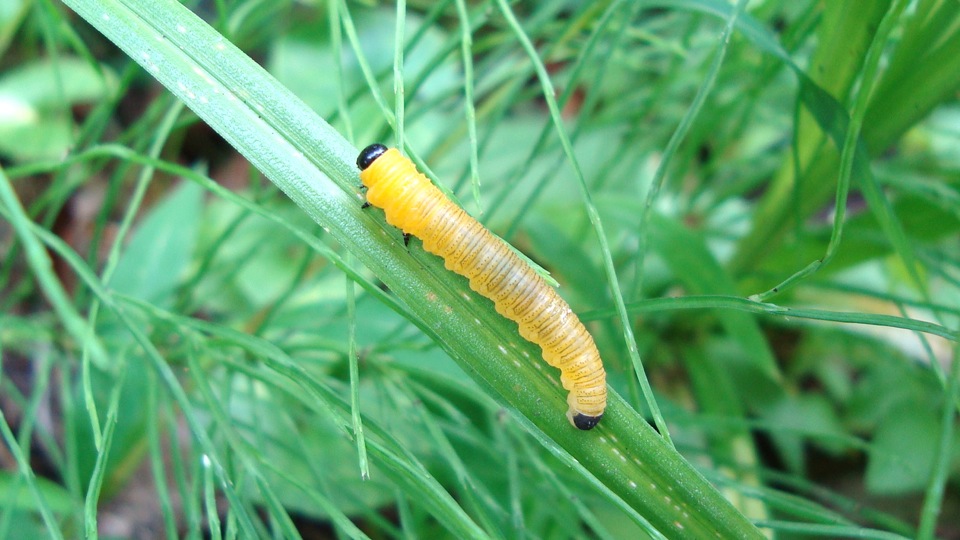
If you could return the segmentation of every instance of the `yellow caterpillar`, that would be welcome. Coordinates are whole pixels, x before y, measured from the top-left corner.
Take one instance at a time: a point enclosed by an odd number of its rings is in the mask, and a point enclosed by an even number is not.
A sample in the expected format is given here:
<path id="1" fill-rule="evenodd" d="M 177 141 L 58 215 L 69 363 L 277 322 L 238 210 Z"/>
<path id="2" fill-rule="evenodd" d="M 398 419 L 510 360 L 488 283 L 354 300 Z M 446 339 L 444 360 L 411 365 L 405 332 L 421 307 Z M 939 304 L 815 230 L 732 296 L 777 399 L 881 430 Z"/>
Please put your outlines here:
<path id="1" fill-rule="evenodd" d="M 592 429 L 601 420 L 606 404 L 605 374 L 597 348 L 591 336 L 565 301 L 525 262 L 502 240 L 491 233 L 445 196 L 398 151 L 374 143 L 363 150 L 357 160 L 368 203 L 384 210 L 388 223 L 422 240 L 424 250 L 444 258 L 446 268 L 468 278 L 471 289 L 494 301 L 497 312 L 518 324 L 521 336 L 541 347 L 545 362 L 561 370 L 562 386 L 569 391 L 567 417 L 573 425 L 582 430 Z"/>

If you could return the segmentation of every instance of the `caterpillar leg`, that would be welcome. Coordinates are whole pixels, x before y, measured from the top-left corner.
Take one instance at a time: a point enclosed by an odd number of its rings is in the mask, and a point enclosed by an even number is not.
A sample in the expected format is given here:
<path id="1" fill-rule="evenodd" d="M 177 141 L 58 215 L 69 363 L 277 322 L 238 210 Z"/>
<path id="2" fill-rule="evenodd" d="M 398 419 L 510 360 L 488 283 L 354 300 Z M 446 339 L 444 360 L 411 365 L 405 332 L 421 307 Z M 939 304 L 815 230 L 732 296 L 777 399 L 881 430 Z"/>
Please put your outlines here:
<path id="1" fill-rule="evenodd" d="M 366 185 L 360 184 L 359 189 L 360 193 L 364 195 L 365 196 L 368 189 Z M 365 209 L 371 206 L 370 202 L 366 200 L 365 199 L 361 207 L 363 209 Z"/>
<path id="2" fill-rule="evenodd" d="M 595 416 L 590 415 L 580 412 L 577 405 L 577 398 L 572 390 L 567 397 L 568 406 L 569 406 L 566 416 L 572 425 L 581 430 L 590 430 L 599 423 L 603 416 L 603 412 Z"/>
<path id="3" fill-rule="evenodd" d="M 404 243 L 405 247 L 409 247 L 410 237 L 411 239 L 411 234 L 409 233 L 404 233 L 403 235 Z"/>

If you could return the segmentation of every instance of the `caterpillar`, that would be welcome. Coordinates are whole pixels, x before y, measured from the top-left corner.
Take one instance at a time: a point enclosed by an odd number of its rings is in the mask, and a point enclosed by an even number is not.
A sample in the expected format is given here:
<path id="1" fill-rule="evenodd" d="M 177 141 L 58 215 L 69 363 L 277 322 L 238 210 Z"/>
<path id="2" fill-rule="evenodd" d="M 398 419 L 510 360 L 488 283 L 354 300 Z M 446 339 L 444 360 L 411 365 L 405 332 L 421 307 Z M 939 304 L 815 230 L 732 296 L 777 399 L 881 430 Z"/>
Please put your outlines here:
<path id="1" fill-rule="evenodd" d="M 471 288 L 494 302 L 497 313 L 519 324 L 520 336 L 541 347 L 544 360 L 550 365 L 560 369 L 562 386 L 568 391 L 568 420 L 580 430 L 590 430 L 601 420 L 606 404 L 605 372 L 594 340 L 569 306 L 530 265 L 525 262 L 501 239 L 490 232 L 449 199 L 420 172 L 412 162 L 395 149 L 374 143 L 361 151 L 357 159 L 361 182 L 366 189 L 367 204 L 384 210 L 387 222 L 420 239 L 425 250 L 444 259 L 446 268 L 468 278 Z"/>

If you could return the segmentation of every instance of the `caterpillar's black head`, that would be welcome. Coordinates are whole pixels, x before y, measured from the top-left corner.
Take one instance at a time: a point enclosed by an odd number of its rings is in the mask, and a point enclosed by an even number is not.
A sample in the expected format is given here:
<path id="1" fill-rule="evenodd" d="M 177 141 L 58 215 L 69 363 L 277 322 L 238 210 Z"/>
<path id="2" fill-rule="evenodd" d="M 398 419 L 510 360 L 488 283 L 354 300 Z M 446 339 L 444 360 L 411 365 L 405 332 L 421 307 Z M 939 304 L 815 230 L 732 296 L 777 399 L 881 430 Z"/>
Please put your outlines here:
<path id="1" fill-rule="evenodd" d="M 590 430 L 598 424 L 602 418 L 603 414 L 596 416 L 590 416 L 578 413 L 573 416 L 573 422 L 576 427 L 581 430 Z"/>
<path id="2" fill-rule="evenodd" d="M 357 166 L 361 171 L 365 170 L 380 156 L 387 151 L 387 147 L 379 143 L 375 143 L 364 148 L 360 153 L 357 159 Z"/>

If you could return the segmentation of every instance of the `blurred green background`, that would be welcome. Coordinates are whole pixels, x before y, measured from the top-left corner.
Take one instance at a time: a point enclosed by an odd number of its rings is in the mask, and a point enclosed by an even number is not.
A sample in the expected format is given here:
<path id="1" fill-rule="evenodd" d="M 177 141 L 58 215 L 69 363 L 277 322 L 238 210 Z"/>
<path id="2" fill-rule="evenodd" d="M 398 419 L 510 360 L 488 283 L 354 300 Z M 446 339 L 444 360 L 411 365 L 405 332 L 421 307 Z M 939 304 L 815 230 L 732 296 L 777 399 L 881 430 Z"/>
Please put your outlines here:
<path id="1" fill-rule="evenodd" d="M 401 537 L 596 538 L 696 537 L 703 531 L 777 537 L 960 538 L 960 438 L 957 434 L 960 297 L 960 6 L 956 1 L 545 1 L 346 2 L 4 0 L 0 2 L 0 413 L 0 538 Z M 479 220 L 548 271 L 597 340 L 617 402 L 608 425 L 589 436 L 567 428 L 556 378 L 510 325 L 414 241 L 408 249 L 376 210 L 362 211 L 352 161 L 357 150 L 374 141 L 400 146 Z M 731 510 L 704 508 L 722 494 Z"/>

